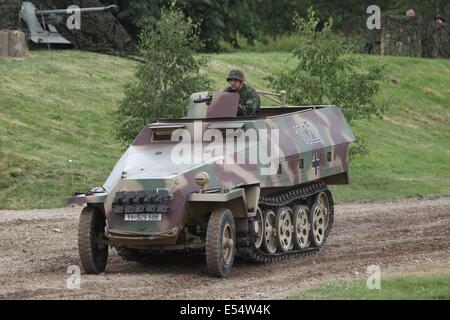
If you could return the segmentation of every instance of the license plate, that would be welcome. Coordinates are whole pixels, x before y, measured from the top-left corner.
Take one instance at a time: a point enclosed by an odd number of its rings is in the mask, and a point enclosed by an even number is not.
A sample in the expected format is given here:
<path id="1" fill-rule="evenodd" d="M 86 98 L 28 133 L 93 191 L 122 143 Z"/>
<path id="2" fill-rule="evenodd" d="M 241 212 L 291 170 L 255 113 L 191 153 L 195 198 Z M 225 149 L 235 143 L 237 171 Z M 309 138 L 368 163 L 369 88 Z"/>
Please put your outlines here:
<path id="1" fill-rule="evenodd" d="M 143 214 L 125 214 L 125 221 L 161 221 L 162 219 L 162 214 L 152 213 L 145 213 Z"/>

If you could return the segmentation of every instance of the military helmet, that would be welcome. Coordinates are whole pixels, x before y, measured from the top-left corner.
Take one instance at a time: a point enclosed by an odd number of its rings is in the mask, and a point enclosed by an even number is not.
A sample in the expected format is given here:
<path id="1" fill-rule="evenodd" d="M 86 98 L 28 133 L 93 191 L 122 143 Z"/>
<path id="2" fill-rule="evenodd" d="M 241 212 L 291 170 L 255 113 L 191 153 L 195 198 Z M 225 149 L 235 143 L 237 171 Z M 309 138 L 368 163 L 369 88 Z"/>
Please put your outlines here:
<path id="1" fill-rule="evenodd" d="M 245 80 L 244 73 L 242 71 L 238 70 L 231 70 L 229 73 L 227 80 L 228 81 L 230 81 L 232 79 L 240 80 L 242 82 L 246 81 Z"/>

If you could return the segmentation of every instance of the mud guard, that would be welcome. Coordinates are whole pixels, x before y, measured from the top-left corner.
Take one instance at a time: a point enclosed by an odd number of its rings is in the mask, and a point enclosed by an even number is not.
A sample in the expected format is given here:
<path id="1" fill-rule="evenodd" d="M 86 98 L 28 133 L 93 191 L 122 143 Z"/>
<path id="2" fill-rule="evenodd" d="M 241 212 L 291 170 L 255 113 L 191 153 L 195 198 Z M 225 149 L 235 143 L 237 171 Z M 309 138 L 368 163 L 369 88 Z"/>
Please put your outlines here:
<path id="1" fill-rule="evenodd" d="M 256 212 L 260 191 L 260 185 L 250 185 L 243 187 L 229 190 L 228 192 L 222 193 L 195 193 L 191 194 L 188 200 L 188 208 L 193 215 L 205 215 L 218 208 L 225 208 L 231 210 L 235 219 L 236 229 L 238 233 L 243 232 L 243 233 L 247 232 L 249 218 L 256 216 Z"/>
<path id="2" fill-rule="evenodd" d="M 188 205 L 192 210 L 193 208 L 192 212 L 204 214 L 210 212 L 216 208 L 226 208 L 230 209 L 235 217 L 240 218 L 244 218 L 248 217 L 248 211 L 245 190 L 241 188 L 230 190 L 225 193 L 194 193 L 189 196 Z"/>

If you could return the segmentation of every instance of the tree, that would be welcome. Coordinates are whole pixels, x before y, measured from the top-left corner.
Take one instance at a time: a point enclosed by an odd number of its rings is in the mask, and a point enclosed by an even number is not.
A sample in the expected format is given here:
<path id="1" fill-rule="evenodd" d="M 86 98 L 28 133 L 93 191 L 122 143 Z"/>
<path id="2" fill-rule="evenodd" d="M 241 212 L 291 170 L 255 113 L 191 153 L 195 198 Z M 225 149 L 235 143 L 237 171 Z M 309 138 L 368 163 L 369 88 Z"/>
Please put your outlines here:
<path id="1" fill-rule="evenodd" d="M 345 32 L 349 24 L 353 27 L 355 23 L 365 26 L 360 20 L 367 16 L 366 11 L 367 7 L 374 3 L 368 0 L 276 0 L 222 0 L 218 1 L 206 0 L 176 0 L 175 6 L 182 9 L 185 15 L 189 17 L 200 26 L 200 38 L 205 44 L 206 51 L 220 51 L 222 41 L 227 42 L 236 47 L 238 46 L 238 35 L 246 39 L 251 43 L 256 39 L 261 40 L 268 36 L 275 39 L 279 36 L 290 33 L 294 31 L 291 21 L 295 12 L 298 12 L 301 16 L 306 17 L 307 9 L 312 6 L 321 21 L 326 21 L 329 16 L 333 17 L 334 25 Z M 161 9 L 170 7 L 175 0 L 100 0 L 105 4 L 117 3 L 120 7 L 119 20 L 135 39 L 143 27 L 153 26 L 159 18 Z M 379 0 L 375 3 L 381 8 L 383 14 L 405 15 L 408 8 L 413 8 L 418 15 L 427 19 L 432 18 L 438 13 L 446 17 L 450 12 L 450 2 L 443 0 L 424 1 L 420 0 Z"/>
<path id="2" fill-rule="evenodd" d="M 224 16 L 225 14 L 222 9 L 222 2 L 206 0 L 178 0 L 176 5 L 183 10 L 183 12 L 199 25 L 200 31 L 199 36 L 205 44 L 205 50 L 211 52 L 215 52 L 220 50 L 220 41 L 222 41 L 226 32 L 226 26 L 224 22 Z"/>
<path id="3" fill-rule="evenodd" d="M 190 96 L 193 92 L 209 89 L 210 81 L 200 76 L 199 71 L 201 66 L 206 64 L 206 59 L 196 58 L 195 54 L 201 47 L 201 43 L 198 37 L 198 27 L 180 11 L 172 8 L 172 10 L 162 9 L 160 18 L 153 29 L 145 29 L 140 36 L 140 49 L 144 62 L 138 66 L 136 73 L 136 79 L 125 88 L 125 96 L 119 108 L 116 126 L 118 139 L 125 143 L 131 142 L 144 125 L 161 117 L 173 118 L 185 116 Z"/>
<path id="4" fill-rule="evenodd" d="M 318 31 L 319 20 L 311 8 L 308 12 L 308 20 L 295 16 L 294 23 L 299 34 L 298 46 L 293 53 L 298 62 L 297 68 L 284 72 L 271 79 L 272 86 L 277 90 L 287 90 L 289 103 L 299 105 L 310 105 L 334 104 L 340 107 L 349 123 L 356 119 L 367 118 L 373 115 L 381 115 L 387 105 L 377 105 L 374 101 L 374 97 L 378 93 L 380 82 L 383 77 L 383 66 L 378 64 L 363 65 L 363 57 L 350 54 L 354 45 L 345 39 L 332 33 L 332 19 L 325 23 L 323 29 Z M 365 147 L 360 145 L 359 150 Z"/>
<path id="5" fill-rule="evenodd" d="M 250 0 L 246 1 L 236 0 L 224 0 L 220 1 L 202 0 L 132 0 L 128 1 L 120 0 L 113 1 L 120 6 L 119 20 L 135 39 L 143 27 L 153 27 L 159 18 L 162 9 L 174 6 L 181 9 L 185 15 L 191 18 L 193 22 L 199 25 L 199 34 L 200 38 L 205 44 L 204 49 L 207 51 L 220 51 L 222 41 L 228 42 L 234 46 L 237 46 L 237 34 L 241 35 L 251 43 L 260 36 L 260 19 L 255 9 L 259 0 Z M 102 0 L 104 4 L 110 4 L 112 1 Z"/>
<path id="6" fill-rule="evenodd" d="M 224 21 L 226 28 L 226 33 L 224 39 L 227 42 L 232 44 L 234 48 L 239 48 L 238 39 L 238 35 L 241 35 L 247 39 L 248 43 L 253 44 L 254 40 L 260 38 L 259 24 L 260 22 L 259 18 L 256 13 L 256 5 L 255 1 L 229 0 L 225 2 L 223 9 L 226 13 L 224 16 Z"/>
<path id="7" fill-rule="evenodd" d="M 205 43 L 205 47 L 206 51 L 220 51 L 221 47 L 221 41 L 229 42 L 233 47 L 238 47 L 238 34 L 247 39 L 250 44 L 260 37 L 259 24 L 260 20 L 256 12 L 256 0 L 240 1 L 242 0 L 225 0 L 221 1 L 201 0 L 177 0 L 176 6 L 181 8 L 185 14 L 193 19 L 200 27 L 200 37 Z"/>
<path id="8" fill-rule="evenodd" d="M 120 11 L 118 16 L 124 26 L 131 35 L 136 39 L 140 32 L 141 28 L 148 28 L 154 26 L 159 15 L 159 9 L 160 5 L 158 0 L 133 0 L 131 1 L 119 0 L 115 2 L 119 5 Z M 110 4 L 110 1 L 105 1 L 104 0 L 105 4 Z"/>
<path id="9" fill-rule="evenodd" d="M 376 64 L 371 64 L 366 67 L 362 65 L 362 57 L 351 55 L 353 44 L 344 38 L 336 36 L 332 31 L 332 20 L 326 23 L 321 31 L 316 30 L 319 22 L 314 12 L 310 9 L 306 20 L 297 16 L 293 21 L 299 33 L 299 45 L 293 53 L 298 62 L 297 68 L 287 71 L 271 79 L 272 86 L 277 90 L 287 90 L 289 103 L 298 104 L 335 104 L 340 106 L 348 121 L 381 114 L 384 109 L 374 103 L 373 98 L 379 90 L 379 83 L 383 76 L 383 66 Z"/>

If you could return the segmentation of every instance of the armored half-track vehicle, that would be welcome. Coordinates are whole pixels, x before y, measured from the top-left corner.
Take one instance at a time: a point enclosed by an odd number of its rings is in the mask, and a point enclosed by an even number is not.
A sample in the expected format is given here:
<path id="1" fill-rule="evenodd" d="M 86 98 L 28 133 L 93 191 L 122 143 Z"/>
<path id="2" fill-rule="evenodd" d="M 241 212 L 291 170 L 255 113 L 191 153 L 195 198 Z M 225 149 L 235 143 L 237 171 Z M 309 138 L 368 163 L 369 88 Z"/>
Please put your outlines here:
<path id="1" fill-rule="evenodd" d="M 259 262 L 265 262 L 316 253 L 326 241 L 332 227 L 334 214 L 333 200 L 328 185 L 349 184 L 348 169 L 348 146 L 355 138 L 339 108 L 335 106 L 294 106 L 262 107 L 260 117 L 237 117 L 239 98 L 238 93 L 219 93 L 208 99 L 206 92 L 192 95 L 187 118 L 163 120 L 145 126 L 118 162 L 103 186 L 71 198 L 70 203 L 85 205 L 80 215 L 78 239 L 80 257 L 85 273 L 102 273 L 106 267 L 109 247 L 114 247 L 125 260 L 138 260 L 153 253 L 196 250 L 205 253 L 208 272 L 214 276 L 225 277 L 230 274 L 236 256 Z"/>

